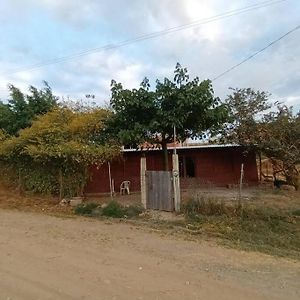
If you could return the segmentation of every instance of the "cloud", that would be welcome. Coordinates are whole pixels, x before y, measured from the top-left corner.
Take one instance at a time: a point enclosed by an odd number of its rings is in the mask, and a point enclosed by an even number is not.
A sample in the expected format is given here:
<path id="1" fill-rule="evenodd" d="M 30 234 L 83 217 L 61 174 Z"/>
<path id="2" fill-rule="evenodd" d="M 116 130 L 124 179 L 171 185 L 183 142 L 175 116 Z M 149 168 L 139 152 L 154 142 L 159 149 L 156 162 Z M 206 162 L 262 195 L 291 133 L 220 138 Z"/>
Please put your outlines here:
<path id="1" fill-rule="evenodd" d="M 202 79 L 212 78 L 231 67 L 297 25 L 300 3 L 288 1 L 222 20 L 180 31 L 113 50 L 94 53 L 77 59 L 31 71 L 27 71 L 7 77 L 5 73 L 20 67 L 20 61 L 28 64 L 51 58 L 64 54 L 80 52 L 83 48 L 92 48 L 115 43 L 146 33 L 157 31 L 253 4 L 253 1 L 187 0 L 163 0 L 159 1 L 141 0 L 123 1 L 119 0 L 103 1 L 90 0 L 80 1 L 71 0 L 57 1 L 51 0 L 29 1 L 11 0 L 4 7 L 0 19 L 10 15 L 10 22 L 5 18 L 3 30 L 18 23 L 23 14 L 30 27 L 29 17 L 34 14 L 42 19 L 39 35 L 31 36 L 29 26 L 26 38 L 20 40 L 13 35 L 2 39 L 6 50 L 1 50 L 1 57 L 0 98 L 8 82 L 24 87 L 31 84 L 39 86 L 42 80 L 47 80 L 57 94 L 81 99 L 87 93 L 95 93 L 99 104 L 110 98 L 110 82 L 112 78 L 122 82 L 124 86 L 130 88 L 137 87 L 144 76 L 150 77 L 153 86 L 156 78 L 172 77 L 175 64 L 179 62 L 188 68 L 192 77 L 198 76 Z M 300 79 L 299 41 L 299 31 L 291 35 L 213 83 L 216 95 L 225 98 L 229 87 L 251 87 L 268 91 L 276 98 L 284 99 L 293 105 L 299 106 L 300 88 L 298 83 Z M 36 32 L 37 28 L 32 28 L 32 32 Z M 44 37 L 41 45 L 40 36 Z"/>

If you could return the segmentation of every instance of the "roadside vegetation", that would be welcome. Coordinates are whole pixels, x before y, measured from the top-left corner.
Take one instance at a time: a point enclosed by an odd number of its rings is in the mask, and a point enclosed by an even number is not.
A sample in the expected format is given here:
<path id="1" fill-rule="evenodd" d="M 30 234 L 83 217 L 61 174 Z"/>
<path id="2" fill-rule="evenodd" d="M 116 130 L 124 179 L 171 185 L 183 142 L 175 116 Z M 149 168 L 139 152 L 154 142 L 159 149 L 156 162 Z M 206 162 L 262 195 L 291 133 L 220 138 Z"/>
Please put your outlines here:
<path id="1" fill-rule="evenodd" d="M 182 205 L 182 210 L 180 215 L 176 216 L 159 212 L 146 211 L 139 205 L 130 205 L 124 206 L 116 201 L 112 201 L 102 206 L 96 203 L 88 203 L 77 206 L 74 210 L 75 214 L 90 217 L 101 218 L 106 217 L 110 218 L 131 219 L 135 224 L 147 226 L 166 233 L 183 235 L 186 238 L 196 239 L 201 238 L 216 240 L 224 245 L 244 250 L 258 251 L 272 255 L 288 257 L 295 259 L 300 259 L 300 203 L 299 193 L 295 192 L 289 197 L 293 198 L 292 205 L 288 204 L 284 207 L 276 207 L 273 202 L 268 205 L 262 204 L 260 197 L 254 201 L 248 201 L 238 206 L 236 200 L 232 201 L 205 196 L 200 194 L 190 198 Z M 284 199 L 288 193 L 281 196 Z M 275 198 L 280 198 L 280 195 L 275 195 Z"/>
<path id="2" fill-rule="evenodd" d="M 231 95 L 222 100 L 215 96 L 211 80 L 202 81 L 197 77 L 191 80 L 187 70 L 178 63 L 174 69 L 174 79 L 157 80 L 155 86 L 151 87 L 149 81 L 146 77 L 138 88 L 130 89 L 123 88 L 122 84 L 112 80 L 110 105 L 106 108 L 74 102 L 65 103 L 52 93 L 50 86 L 45 82 L 41 90 L 30 85 L 27 95 L 13 85 L 9 85 L 10 97 L 4 101 L 0 100 L 0 207 L 23 208 L 51 213 L 74 214 L 72 207 L 59 207 L 59 199 L 83 196 L 85 187 L 91 176 L 91 165 L 96 167 L 119 158 L 121 146 L 144 147 L 161 147 L 164 160 L 164 169 L 169 170 L 167 144 L 176 139 L 182 141 L 188 138 L 195 138 L 209 140 L 214 143 L 234 143 L 242 146 L 245 151 L 255 151 L 260 161 L 260 176 L 264 176 L 261 165 L 262 158 L 268 159 L 273 166 L 272 180 L 279 185 L 282 178 L 296 199 L 298 205 L 285 209 L 267 204 L 262 194 L 259 201 L 247 201 L 238 205 L 233 201 L 224 201 L 203 195 L 190 197 L 182 207 L 183 215 L 171 220 L 161 222 L 162 228 L 173 228 L 175 232 L 182 231 L 187 234 L 214 237 L 231 246 L 300 259 L 299 193 L 295 192 L 300 186 L 299 176 L 300 154 L 300 112 L 294 112 L 293 108 L 271 101 L 268 93 L 247 88 L 231 88 Z M 161 225 L 139 206 L 132 205 L 124 206 L 115 201 L 104 204 L 85 203 L 75 208 L 75 214 L 97 218 L 107 217 L 126 219 L 141 219 L 149 226 Z M 9 198 L 1 190 L 2 184 L 10 189 Z M 285 200 L 283 194 L 278 203 L 284 204 Z"/>
<path id="3" fill-rule="evenodd" d="M 248 203 L 240 206 L 233 203 L 225 203 L 224 201 L 215 199 L 208 199 L 202 196 L 197 197 L 189 200 L 183 207 L 186 220 L 184 225 L 188 232 L 192 234 L 203 234 L 220 238 L 226 244 L 245 250 L 252 250 L 259 251 L 274 255 L 285 256 L 300 259 L 300 226 L 299 209 L 280 209 L 272 207 L 266 207 Z"/>
<path id="4" fill-rule="evenodd" d="M 103 217 L 122 218 L 134 218 L 139 216 L 144 210 L 141 205 L 133 205 L 123 206 L 116 201 L 111 201 L 106 205 L 102 205 L 102 206 L 95 203 L 86 203 L 78 205 L 74 210 L 75 214 L 80 215 L 94 217 L 100 217 L 105 216 Z"/>
<path id="5" fill-rule="evenodd" d="M 273 255 L 287 257 L 300 260 L 300 192 L 269 190 L 258 192 L 254 191 L 251 197 L 239 206 L 235 204 L 237 200 L 223 199 L 201 194 L 187 197 L 182 207 L 182 213 L 178 215 L 155 211 L 144 211 L 137 201 L 130 201 L 131 195 L 125 197 L 127 205 L 121 204 L 125 200 L 121 198 L 110 203 L 109 198 L 90 200 L 74 208 L 67 206 L 59 206 L 59 199 L 48 196 L 41 197 L 28 192 L 21 196 L 17 193 L 0 186 L 0 208 L 14 209 L 52 215 L 59 217 L 74 217 L 78 215 L 101 220 L 109 218 L 131 222 L 136 226 L 141 226 L 166 235 L 175 235 L 190 240 L 209 240 L 216 241 L 226 246 L 244 250 L 257 251 Z"/>
<path id="6" fill-rule="evenodd" d="M 24 94 L 14 86 L 10 86 L 10 98 L 7 104 L 0 102 L 0 174 L 2 181 L 12 188 L 18 188 L 19 193 L 28 191 L 44 195 L 58 195 L 60 199 L 64 197 L 81 196 L 85 186 L 90 177 L 90 166 L 102 164 L 117 157 L 120 151 L 119 144 L 109 139 L 103 140 L 103 133 L 107 119 L 111 116 L 111 112 L 107 109 L 86 105 L 81 102 L 59 102 L 57 97 L 53 95 L 50 87 L 45 82 L 45 87 L 40 90 L 30 86 L 28 94 Z"/>

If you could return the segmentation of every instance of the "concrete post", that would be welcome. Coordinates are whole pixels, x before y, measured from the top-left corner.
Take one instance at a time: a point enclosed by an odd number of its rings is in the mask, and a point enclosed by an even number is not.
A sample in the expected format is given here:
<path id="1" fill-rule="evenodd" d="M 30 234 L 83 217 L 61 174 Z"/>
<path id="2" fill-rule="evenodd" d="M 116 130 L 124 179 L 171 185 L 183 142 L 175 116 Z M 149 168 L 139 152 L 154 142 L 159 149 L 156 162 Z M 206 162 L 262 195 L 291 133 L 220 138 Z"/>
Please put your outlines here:
<path id="1" fill-rule="evenodd" d="M 172 155 L 173 169 L 173 177 L 174 195 L 174 202 L 175 210 L 176 212 L 180 212 L 180 204 L 181 200 L 180 191 L 180 187 L 179 168 L 179 162 L 177 153 Z"/>
<path id="2" fill-rule="evenodd" d="M 147 208 L 146 187 L 146 157 L 141 157 L 140 164 L 140 174 L 141 180 L 140 178 L 141 190 L 141 202 L 144 208 L 146 209 Z"/>

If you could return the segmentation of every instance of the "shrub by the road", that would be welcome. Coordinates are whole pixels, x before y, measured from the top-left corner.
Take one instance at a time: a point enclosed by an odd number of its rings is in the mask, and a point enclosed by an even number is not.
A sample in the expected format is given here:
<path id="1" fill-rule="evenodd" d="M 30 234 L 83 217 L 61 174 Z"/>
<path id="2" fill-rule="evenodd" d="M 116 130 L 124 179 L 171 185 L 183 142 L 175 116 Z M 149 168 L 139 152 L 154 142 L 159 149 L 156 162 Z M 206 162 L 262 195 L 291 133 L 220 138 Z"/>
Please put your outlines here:
<path id="1" fill-rule="evenodd" d="M 121 205 L 121 204 L 116 201 L 110 201 L 105 207 L 101 208 L 98 204 L 94 203 L 91 203 L 81 204 L 75 207 L 75 214 L 80 215 L 95 217 L 106 216 L 106 217 L 119 218 L 133 218 L 137 216 L 141 213 L 142 213 L 144 209 L 140 206 L 133 205 L 127 206 L 126 207 Z"/>

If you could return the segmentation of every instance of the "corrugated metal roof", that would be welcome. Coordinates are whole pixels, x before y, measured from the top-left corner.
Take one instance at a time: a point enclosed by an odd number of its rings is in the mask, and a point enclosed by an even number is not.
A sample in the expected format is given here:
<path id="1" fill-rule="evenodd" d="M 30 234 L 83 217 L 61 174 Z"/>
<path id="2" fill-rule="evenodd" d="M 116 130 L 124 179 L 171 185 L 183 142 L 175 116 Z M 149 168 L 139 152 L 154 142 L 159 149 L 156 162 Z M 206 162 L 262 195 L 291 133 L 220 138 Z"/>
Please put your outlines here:
<path id="1" fill-rule="evenodd" d="M 234 147 L 238 147 L 241 145 L 235 144 L 202 144 L 204 145 L 199 145 L 183 146 L 179 146 L 175 149 L 181 151 L 179 150 L 196 149 L 217 148 Z M 162 149 L 160 148 L 148 148 L 141 149 L 130 148 L 126 149 L 122 149 L 122 152 L 129 152 L 146 151 L 158 151 Z M 168 147 L 168 150 L 173 150 L 176 148 L 174 147 Z"/>

